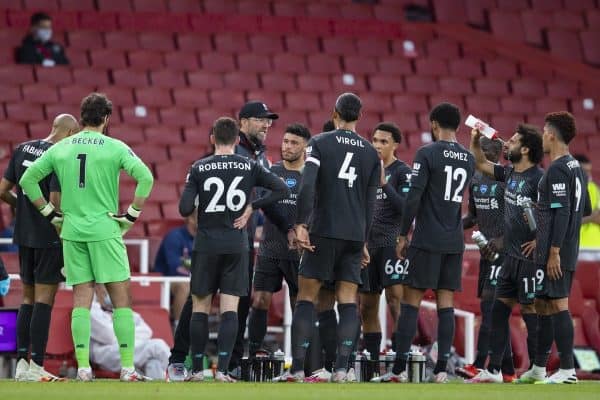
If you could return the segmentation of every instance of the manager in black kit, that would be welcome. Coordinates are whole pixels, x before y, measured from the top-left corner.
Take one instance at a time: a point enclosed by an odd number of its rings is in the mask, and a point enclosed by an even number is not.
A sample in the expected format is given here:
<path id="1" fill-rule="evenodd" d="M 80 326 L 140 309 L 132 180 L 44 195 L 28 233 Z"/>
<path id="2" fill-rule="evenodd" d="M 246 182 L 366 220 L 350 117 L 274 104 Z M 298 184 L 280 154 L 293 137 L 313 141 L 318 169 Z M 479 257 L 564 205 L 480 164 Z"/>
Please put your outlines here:
<path id="1" fill-rule="evenodd" d="M 300 262 L 298 298 L 292 321 L 292 366 L 289 372 L 278 378 L 282 381 L 295 382 L 304 380 L 304 361 L 314 325 L 315 311 L 314 303 L 323 281 L 335 281 L 338 305 L 339 321 L 337 332 L 338 349 L 333 382 L 345 382 L 349 356 L 353 349 L 358 327 L 356 297 L 362 263 L 369 263 L 365 243 L 369 233 L 376 192 L 380 178 L 380 162 L 377 153 L 369 142 L 355 132 L 362 106 L 360 98 L 352 93 L 343 93 L 336 101 L 332 118 L 337 130 L 318 135 L 311 139 L 307 148 L 307 158 L 297 202 L 298 212 L 296 220 L 297 243 L 305 250 Z"/>
<path id="2" fill-rule="evenodd" d="M 215 154 L 196 162 L 190 170 L 179 206 L 181 215 L 187 217 L 198 207 L 198 229 L 195 239 L 191 270 L 191 290 L 193 301 L 193 310 L 190 326 L 190 333 L 193 368 L 190 380 L 199 381 L 203 379 L 203 359 L 208 336 L 208 317 L 213 295 L 220 291 L 220 309 L 221 315 L 218 339 L 218 362 L 215 380 L 222 382 L 236 382 L 228 373 L 228 367 L 238 329 L 237 310 L 239 298 L 248 294 L 248 243 L 246 225 L 254 210 L 274 203 L 289 195 L 289 190 L 283 181 L 253 160 L 234 154 L 234 147 L 238 140 L 238 127 L 234 119 L 224 117 L 218 119 L 213 126 L 211 141 L 215 146 Z M 251 193 L 256 186 L 271 190 L 269 194 L 250 202 Z"/>

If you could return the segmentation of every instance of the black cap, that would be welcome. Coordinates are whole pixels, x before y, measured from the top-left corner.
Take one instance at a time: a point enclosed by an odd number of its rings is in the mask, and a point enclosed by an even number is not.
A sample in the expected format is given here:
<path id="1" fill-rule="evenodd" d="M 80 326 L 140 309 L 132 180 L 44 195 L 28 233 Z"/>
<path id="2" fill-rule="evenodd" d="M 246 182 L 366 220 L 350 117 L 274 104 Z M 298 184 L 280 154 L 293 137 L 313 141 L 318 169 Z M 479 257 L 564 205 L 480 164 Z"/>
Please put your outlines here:
<path id="1" fill-rule="evenodd" d="M 259 101 L 248 101 L 240 110 L 239 115 L 239 119 L 252 117 L 257 118 L 269 118 L 274 120 L 279 118 L 278 114 L 271 112 L 268 108 L 266 104 Z"/>

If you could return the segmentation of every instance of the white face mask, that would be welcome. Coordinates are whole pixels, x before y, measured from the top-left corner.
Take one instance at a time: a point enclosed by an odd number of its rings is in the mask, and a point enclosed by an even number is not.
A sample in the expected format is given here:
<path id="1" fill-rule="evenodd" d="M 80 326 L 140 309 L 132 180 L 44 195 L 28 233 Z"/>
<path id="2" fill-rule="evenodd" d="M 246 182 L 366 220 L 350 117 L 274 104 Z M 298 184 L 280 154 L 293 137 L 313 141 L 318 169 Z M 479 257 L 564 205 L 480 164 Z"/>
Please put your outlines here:
<path id="1" fill-rule="evenodd" d="M 40 41 L 44 43 L 49 41 L 51 39 L 52 35 L 52 29 L 48 28 L 41 28 L 37 30 L 37 36 Z"/>

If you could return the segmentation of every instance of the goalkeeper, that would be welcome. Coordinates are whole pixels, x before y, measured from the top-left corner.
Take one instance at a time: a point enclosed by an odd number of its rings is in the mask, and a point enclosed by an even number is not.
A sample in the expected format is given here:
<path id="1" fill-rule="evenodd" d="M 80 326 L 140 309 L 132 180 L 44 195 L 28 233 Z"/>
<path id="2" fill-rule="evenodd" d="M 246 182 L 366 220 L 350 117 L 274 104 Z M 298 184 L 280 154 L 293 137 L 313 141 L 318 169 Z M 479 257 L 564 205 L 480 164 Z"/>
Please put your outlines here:
<path id="1" fill-rule="evenodd" d="M 94 292 L 95 282 L 105 284 L 114 307 L 113 320 L 115 333 L 118 340 L 122 367 L 120 377 L 121 381 L 136 381 L 146 379 L 134 370 L 134 323 L 130 300 L 130 274 L 128 258 L 122 236 L 136 221 L 153 185 L 153 177 L 147 166 L 122 141 L 106 136 L 113 105 L 103 94 L 93 93 L 83 99 L 81 105 L 81 119 L 82 131 L 54 145 L 29 167 L 19 183 L 29 198 L 45 217 L 61 229 L 67 284 L 73 286 L 74 307 L 71 324 L 76 357 L 78 364 L 78 380 L 92 381 L 92 373 L 89 362 L 90 322 L 90 308 Z M 137 181 L 135 196 L 126 213 L 116 214 L 119 204 L 118 187 L 120 170 L 125 171 Z M 61 188 L 61 211 L 43 197 L 38 182 L 53 172 L 57 175 Z"/>

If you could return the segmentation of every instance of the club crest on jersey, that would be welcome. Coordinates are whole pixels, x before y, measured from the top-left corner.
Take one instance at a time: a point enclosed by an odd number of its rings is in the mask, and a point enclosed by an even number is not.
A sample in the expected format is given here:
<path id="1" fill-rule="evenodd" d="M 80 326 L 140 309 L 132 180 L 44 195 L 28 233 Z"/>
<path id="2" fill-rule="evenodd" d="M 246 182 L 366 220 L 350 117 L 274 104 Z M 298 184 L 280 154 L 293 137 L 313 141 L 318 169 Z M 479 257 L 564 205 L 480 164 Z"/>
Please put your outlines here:
<path id="1" fill-rule="evenodd" d="M 497 184 L 493 184 L 491 187 L 490 195 L 493 196 L 495 196 L 496 192 Z"/>
<path id="2" fill-rule="evenodd" d="M 285 181 L 286 185 L 290 188 L 292 188 L 296 186 L 297 184 L 297 180 L 294 178 L 287 178 Z"/>
<path id="3" fill-rule="evenodd" d="M 484 184 L 480 186 L 480 191 L 483 195 L 484 194 L 487 192 L 488 186 Z"/>
<path id="4" fill-rule="evenodd" d="M 514 190 L 517 184 L 517 182 L 516 181 L 511 179 L 509 183 L 509 186 L 511 190 Z"/>

